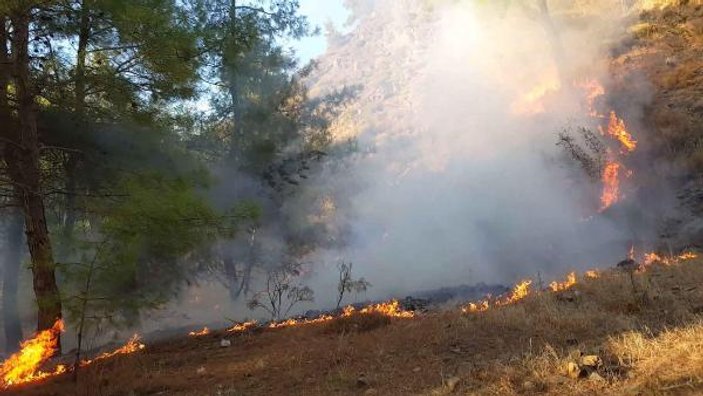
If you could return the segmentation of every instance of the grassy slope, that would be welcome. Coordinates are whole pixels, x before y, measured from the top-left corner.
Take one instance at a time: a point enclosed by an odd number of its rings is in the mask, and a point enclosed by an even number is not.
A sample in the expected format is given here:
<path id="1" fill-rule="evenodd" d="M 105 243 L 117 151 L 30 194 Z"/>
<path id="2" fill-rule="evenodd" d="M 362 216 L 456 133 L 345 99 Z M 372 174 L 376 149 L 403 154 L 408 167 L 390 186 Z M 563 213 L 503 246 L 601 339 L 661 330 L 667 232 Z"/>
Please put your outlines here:
<path id="1" fill-rule="evenodd" d="M 219 334 L 196 338 L 184 338 L 147 346 L 146 351 L 90 367 L 83 372 L 77 387 L 66 377 L 11 392 L 20 395 L 111 395 L 134 394 L 203 395 L 294 395 L 365 394 L 394 395 L 449 393 L 442 381 L 456 375 L 460 380 L 454 394 L 661 394 L 699 394 L 703 392 L 703 319 L 697 314 L 703 311 L 703 261 L 691 261 L 675 267 L 655 268 L 636 277 L 636 294 L 627 274 L 611 271 L 596 279 L 581 280 L 573 289 L 561 295 L 550 293 L 534 294 L 517 304 L 477 314 L 462 315 L 456 311 L 430 314 L 413 319 L 396 319 L 373 330 L 361 332 L 343 332 L 348 326 L 331 323 L 275 330 L 258 331 L 231 336 L 231 348 L 219 348 Z M 565 374 L 565 366 L 580 353 L 597 354 L 605 361 L 599 372 L 606 382 L 570 379 Z"/>

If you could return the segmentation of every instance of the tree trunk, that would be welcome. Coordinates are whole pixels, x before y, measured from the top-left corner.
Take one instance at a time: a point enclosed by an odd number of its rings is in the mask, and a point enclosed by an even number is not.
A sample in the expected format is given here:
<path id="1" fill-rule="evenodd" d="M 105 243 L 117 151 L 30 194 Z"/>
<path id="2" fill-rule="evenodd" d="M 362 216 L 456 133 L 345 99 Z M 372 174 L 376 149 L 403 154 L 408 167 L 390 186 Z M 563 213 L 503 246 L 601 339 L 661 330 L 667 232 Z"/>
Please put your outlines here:
<path id="1" fill-rule="evenodd" d="M 9 217 L 7 228 L 7 241 L 4 258 L 3 288 L 2 293 L 3 298 L 2 305 L 2 317 L 6 341 L 5 350 L 9 352 L 13 352 L 18 349 L 19 345 L 23 338 L 22 330 L 18 308 L 18 291 L 19 273 L 22 261 L 23 225 L 22 216 L 18 213 L 12 213 Z"/>
<path id="2" fill-rule="evenodd" d="M 30 18 L 31 10 L 16 10 L 11 16 L 13 29 L 12 46 L 12 55 L 13 77 L 17 99 L 17 112 L 19 120 L 19 127 L 12 135 L 14 144 L 5 144 L 5 158 L 8 168 L 8 173 L 24 216 L 25 230 L 28 248 L 30 254 L 33 277 L 33 285 L 38 307 L 37 330 L 51 329 L 56 320 L 63 318 L 60 296 L 55 275 L 55 267 L 46 219 L 44 203 L 41 188 L 40 145 L 37 129 L 37 107 L 31 81 L 28 48 Z"/>

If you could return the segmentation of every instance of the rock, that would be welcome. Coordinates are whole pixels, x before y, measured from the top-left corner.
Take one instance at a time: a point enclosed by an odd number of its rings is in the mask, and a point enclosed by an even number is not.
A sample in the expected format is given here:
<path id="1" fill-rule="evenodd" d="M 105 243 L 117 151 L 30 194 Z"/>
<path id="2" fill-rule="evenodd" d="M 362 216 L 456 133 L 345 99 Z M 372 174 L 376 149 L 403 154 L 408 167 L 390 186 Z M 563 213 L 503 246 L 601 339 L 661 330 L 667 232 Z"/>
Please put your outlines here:
<path id="1" fill-rule="evenodd" d="M 421 368 L 420 367 L 416 367 L 411 370 L 415 373 L 417 373 L 421 371 Z"/>
<path id="2" fill-rule="evenodd" d="M 580 360 L 580 365 L 595 368 L 601 367 L 603 363 L 601 358 L 599 356 L 595 355 L 585 355 L 587 356 L 582 356 Z"/>
<path id="3" fill-rule="evenodd" d="M 462 351 L 461 350 L 459 347 L 453 347 L 455 348 L 451 348 L 450 351 L 457 354 L 461 354 Z"/>
<path id="4" fill-rule="evenodd" d="M 454 392 L 455 389 L 461 380 L 459 377 L 454 376 L 449 378 L 445 381 L 445 385 L 448 393 Z"/>
<path id="5" fill-rule="evenodd" d="M 373 388 L 368 388 L 364 393 L 364 395 L 377 395 L 378 393 L 378 391 L 377 390 Z"/>
<path id="6" fill-rule="evenodd" d="M 207 374 L 206 373 L 206 368 L 204 366 L 200 366 L 196 371 L 196 374 L 201 375 Z"/>
<path id="7" fill-rule="evenodd" d="M 525 381 L 522 386 L 523 390 L 528 391 L 534 390 L 535 389 L 535 385 L 533 382 L 529 381 Z"/>
<path id="8" fill-rule="evenodd" d="M 356 383 L 359 388 L 367 387 L 370 385 L 369 380 L 365 377 L 364 373 L 357 378 L 357 382 Z"/>
<path id="9" fill-rule="evenodd" d="M 220 343 L 220 347 L 226 348 L 224 347 L 230 347 L 231 345 L 231 341 L 227 339 L 221 339 Z"/>
<path id="10" fill-rule="evenodd" d="M 594 371 L 588 377 L 589 380 L 595 382 L 601 383 L 605 383 L 607 381 L 601 375 Z"/>

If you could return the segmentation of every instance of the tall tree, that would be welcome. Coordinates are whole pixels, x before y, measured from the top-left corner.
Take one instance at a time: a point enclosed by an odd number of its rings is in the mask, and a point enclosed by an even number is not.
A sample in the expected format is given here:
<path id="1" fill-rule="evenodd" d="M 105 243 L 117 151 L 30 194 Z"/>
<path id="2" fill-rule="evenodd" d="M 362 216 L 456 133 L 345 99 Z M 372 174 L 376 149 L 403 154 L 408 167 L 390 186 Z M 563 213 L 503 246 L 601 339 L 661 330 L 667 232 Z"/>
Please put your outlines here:
<path id="1" fill-rule="evenodd" d="M 33 15 L 37 8 L 37 3 L 29 1 L 14 1 L 6 9 L 12 28 L 10 41 L 11 67 L 11 81 L 14 87 L 18 122 L 16 127 L 6 129 L 7 136 L 3 153 L 7 168 L 7 172 L 18 202 L 24 216 L 24 225 L 27 243 L 31 259 L 31 268 L 33 276 L 33 286 L 38 308 L 37 329 L 42 330 L 51 328 L 56 320 L 62 318 L 61 300 L 56 280 L 55 265 L 47 221 L 43 196 L 41 168 L 41 151 L 37 119 L 38 106 L 37 101 L 37 93 L 31 73 L 31 59 L 29 53 L 30 30 Z"/>

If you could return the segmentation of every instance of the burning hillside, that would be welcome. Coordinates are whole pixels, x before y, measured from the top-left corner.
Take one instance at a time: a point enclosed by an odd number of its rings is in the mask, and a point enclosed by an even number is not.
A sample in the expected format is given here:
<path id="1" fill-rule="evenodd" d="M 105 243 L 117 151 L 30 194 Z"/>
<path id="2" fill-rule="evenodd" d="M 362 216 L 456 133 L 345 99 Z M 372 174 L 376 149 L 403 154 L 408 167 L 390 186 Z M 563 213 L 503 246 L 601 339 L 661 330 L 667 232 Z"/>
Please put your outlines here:
<path id="1" fill-rule="evenodd" d="M 26 236 L 31 271 L 22 269 L 19 249 L 10 272 L 3 271 L 3 326 L 10 352 L 0 364 L 0 392 L 17 395 L 215 395 L 600 394 L 701 394 L 703 370 L 697 358 L 703 333 L 703 240 L 702 126 L 703 6 L 700 1 L 555 1 L 349 0 L 348 32 L 327 29 L 328 49 L 315 65 L 299 70 L 280 42 L 308 34 L 307 20 L 297 15 L 297 2 L 264 1 L 259 5 L 197 0 L 165 2 L 158 10 L 97 2 L 13 4 L 0 8 L 0 87 L 0 119 L 11 120 L 8 137 L 0 136 L 0 181 L 9 187 L 0 204 L 15 208 L 12 235 Z M 24 338 L 17 308 L 17 295 L 36 307 L 36 332 Z M 56 38 L 79 45 L 55 56 Z M 172 42 L 137 33 L 128 43 L 132 28 L 168 37 Z M 149 320 L 162 312 L 170 323 Z M 121 342 L 93 349 L 109 338 Z M 162 325 L 169 335 L 149 333 Z M 62 129 L 86 131 L 80 138 Z"/>

